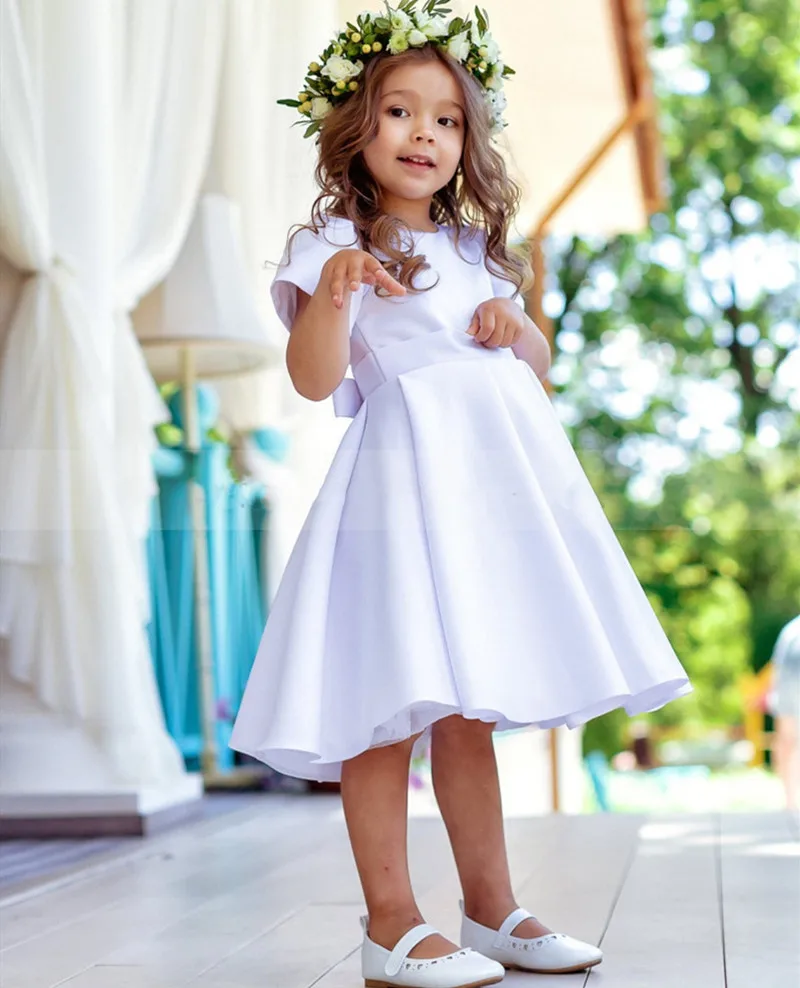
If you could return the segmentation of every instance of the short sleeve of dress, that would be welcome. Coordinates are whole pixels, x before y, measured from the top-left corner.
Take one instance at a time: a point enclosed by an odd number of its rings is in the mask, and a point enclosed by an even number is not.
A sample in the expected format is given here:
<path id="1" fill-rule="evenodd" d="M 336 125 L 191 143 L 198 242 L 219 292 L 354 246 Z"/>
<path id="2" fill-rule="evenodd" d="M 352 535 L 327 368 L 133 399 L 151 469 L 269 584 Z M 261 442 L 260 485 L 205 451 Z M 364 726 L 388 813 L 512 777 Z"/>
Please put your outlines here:
<path id="1" fill-rule="evenodd" d="M 492 286 L 494 297 L 499 297 L 510 298 L 524 310 L 525 306 L 524 295 L 518 291 L 515 284 L 500 277 L 490 271 Z"/>
<path id="2" fill-rule="evenodd" d="M 290 331 L 297 312 L 297 288 L 312 296 L 318 285 L 322 268 L 329 258 L 342 249 L 360 249 L 352 222 L 332 217 L 318 233 L 302 227 L 287 245 L 271 287 L 271 295 L 274 307 L 282 323 Z M 351 330 L 357 316 L 364 290 L 363 285 L 361 291 L 352 294 L 350 305 L 350 326 Z"/>
<path id="3" fill-rule="evenodd" d="M 484 230 L 469 238 L 473 250 L 479 251 L 490 276 L 492 293 L 492 297 L 510 298 L 524 310 L 525 302 L 522 293 L 517 291 L 516 285 L 497 274 L 497 269 L 486 256 L 486 236 Z"/>

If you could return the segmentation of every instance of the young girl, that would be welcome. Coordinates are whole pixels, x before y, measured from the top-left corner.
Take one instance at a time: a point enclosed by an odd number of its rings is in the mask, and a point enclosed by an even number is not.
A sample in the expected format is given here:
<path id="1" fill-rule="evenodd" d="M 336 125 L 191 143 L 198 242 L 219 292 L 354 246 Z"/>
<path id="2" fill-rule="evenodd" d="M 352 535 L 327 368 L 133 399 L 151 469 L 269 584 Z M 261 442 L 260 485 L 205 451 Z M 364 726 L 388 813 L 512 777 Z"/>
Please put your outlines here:
<path id="1" fill-rule="evenodd" d="M 354 416 L 287 565 L 236 722 L 231 745 L 294 777 L 341 781 L 345 817 L 366 902 L 362 964 L 366 985 L 449 988 L 495 984 L 510 966 L 533 972 L 578 971 L 601 962 L 600 949 L 550 930 L 517 904 L 509 875 L 492 732 L 529 725 L 574 727 L 621 705 L 631 715 L 653 710 L 692 689 L 617 541 L 540 383 L 549 370 L 549 345 L 521 307 L 526 264 L 505 245 L 518 194 L 490 137 L 502 116 L 504 67 L 481 11 L 473 21 L 445 20 L 441 0 L 406 1 L 383 16 L 363 14 L 312 65 L 297 107 L 318 135 L 320 194 L 310 224 L 292 236 L 272 289 L 277 312 L 290 332 L 286 364 L 297 392 L 315 401 L 333 394 L 337 414 Z M 461 945 L 451 943 L 423 922 L 410 884 L 406 848 L 408 774 L 412 748 L 430 736 L 434 789 L 450 838 L 463 891 Z"/>

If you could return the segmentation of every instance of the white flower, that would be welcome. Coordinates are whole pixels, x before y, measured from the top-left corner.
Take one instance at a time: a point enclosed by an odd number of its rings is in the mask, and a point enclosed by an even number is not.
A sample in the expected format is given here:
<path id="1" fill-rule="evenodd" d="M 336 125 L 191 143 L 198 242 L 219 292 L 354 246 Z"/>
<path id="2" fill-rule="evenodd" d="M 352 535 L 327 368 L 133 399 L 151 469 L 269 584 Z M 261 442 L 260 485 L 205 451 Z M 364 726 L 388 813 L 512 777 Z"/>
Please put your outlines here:
<path id="1" fill-rule="evenodd" d="M 483 37 L 481 44 L 487 49 L 487 53 L 486 57 L 489 62 L 496 62 L 499 58 L 500 52 L 498 44 L 493 38 L 490 33 L 487 32 Z"/>
<path id="2" fill-rule="evenodd" d="M 325 76 L 335 83 L 341 81 L 347 82 L 352 78 L 360 74 L 363 65 L 360 61 L 355 63 L 338 55 L 332 55 L 327 61 L 321 71 L 321 75 Z"/>
<path id="3" fill-rule="evenodd" d="M 315 97 L 311 102 L 311 119 L 315 121 L 321 121 L 333 108 L 331 103 L 327 98 L 321 97 Z"/>
<path id="4" fill-rule="evenodd" d="M 448 53 L 456 60 L 463 62 L 467 59 L 470 49 L 470 43 L 468 33 L 465 31 L 456 35 L 449 40 L 447 47 Z"/>
<path id="5" fill-rule="evenodd" d="M 417 29 L 413 29 L 409 33 L 407 38 L 408 42 L 411 46 L 419 47 L 426 44 L 428 40 L 427 36 L 422 31 Z"/>
<path id="6" fill-rule="evenodd" d="M 504 65 L 502 61 L 498 61 L 494 67 L 491 75 L 486 82 L 487 89 L 498 91 L 502 89 L 504 80 L 503 79 L 503 75 Z"/>
<path id="7" fill-rule="evenodd" d="M 483 44 L 481 33 L 477 23 L 477 21 L 473 21 L 470 28 L 471 40 L 473 44 L 479 47 Z"/>
<path id="8" fill-rule="evenodd" d="M 489 110 L 492 123 L 492 129 L 494 133 L 502 131 L 504 127 L 503 114 L 508 102 L 504 93 L 486 90 L 484 94 Z"/>
<path id="9" fill-rule="evenodd" d="M 496 91 L 486 90 L 484 96 L 494 115 L 499 117 L 503 113 L 507 106 L 507 96 L 501 91 Z"/>
<path id="10" fill-rule="evenodd" d="M 409 41 L 407 35 L 401 31 L 399 31 L 392 34 L 388 43 L 387 48 L 391 54 L 399 54 L 406 51 L 409 46 Z"/>
<path id="11" fill-rule="evenodd" d="M 409 16 L 404 11 L 396 10 L 392 12 L 390 20 L 391 28 L 393 33 L 400 32 L 407 32 L 412 29 L 414 25 Z"/>
<path id="12" fill-rule="evenodd" d="M 425 34 L 426 38 L 431 40 L 448 35 L 448 30 L 447 23 L 443 17 L 432 17 L 421 12 L 416 15 L 417 28 Z"/>

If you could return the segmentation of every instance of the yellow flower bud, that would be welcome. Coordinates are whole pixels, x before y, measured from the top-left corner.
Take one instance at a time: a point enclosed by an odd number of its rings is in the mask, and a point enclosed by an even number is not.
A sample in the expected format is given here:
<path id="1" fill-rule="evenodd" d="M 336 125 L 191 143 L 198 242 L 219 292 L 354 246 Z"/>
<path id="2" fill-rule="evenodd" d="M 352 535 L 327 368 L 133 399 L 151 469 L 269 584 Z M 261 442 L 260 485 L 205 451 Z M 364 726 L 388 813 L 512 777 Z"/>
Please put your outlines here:
<path id="1" fill-rule="evenodd" d="M 372 52 L 372 46 L 369 44 L 365 43 L 362 47 L 362 53 L 364 54 L 368 54 Z"/>
<path id="2" fill-rule="evenodd" d="M 373 52 L 379 52 L 382 50 L 383 46 L 381 42 L 375 42 L 373 43 L 372 48 Z"/>
<path id="3" fill-rule="evenodd" d="M 339 90 L 344 90 L 346 86 L 346 84 L 343 80 L 339 80 L 336 84 L 335 88 Z"/>
<path id="4" fill-rule="evenodd" d="M 309 67 L 309 71 L 312 73 L 318 73 L 321 69 L 321 65 L 317 62 L 312 62 Z"/>
<path id="5" fill-rule="evenodd" d="M 298 101 L 302 104 L 308 99 L 308 94 L 304 92 L 301 92 L 297 97 Z"/>
<path id="6" fill-rule="evenodd" d="M 352 91 L 356 91 L 359 87 L 359 85 L 357 81 L 354 80 L 349 83 L 349 89 Z"/>
<path id="7" fill-rule="evenodd" d="M 355 32 L 350 35 L 350 37 L 352 42 L 356 43 L 360 42 L 362 37 L 360 33 L 356 32 Z"/>
<path id="8" fill-rule="evenodd" d="M 312 106 L 311 100 L 307 100 L 303 102 L 299 108 L 300 113 L 310 113 Z"/>
<path id="9" fill-rule="evenodd" d="M 481 61 L 478 66 L 478 67 L 480 71 L 484 71 L 486 70 L 488 66 L 486 61 Z"/>
<path id="10" fill-rule="evenodd" d="M 488 48 L 484 47 L 480 47 L 479 52 L 480 56 L 484 59 L 488 57 Z"/>

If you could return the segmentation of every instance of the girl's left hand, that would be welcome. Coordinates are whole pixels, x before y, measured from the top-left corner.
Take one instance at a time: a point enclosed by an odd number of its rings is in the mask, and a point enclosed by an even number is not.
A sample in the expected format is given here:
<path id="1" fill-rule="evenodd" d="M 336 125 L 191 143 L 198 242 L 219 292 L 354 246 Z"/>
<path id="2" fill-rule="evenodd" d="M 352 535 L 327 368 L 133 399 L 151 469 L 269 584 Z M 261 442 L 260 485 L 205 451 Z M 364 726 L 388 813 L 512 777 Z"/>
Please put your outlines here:
<path id="1" fill-rule="evenodd" d="M 509 298 L 497 297 L 481 303 L 477 308 L 467 331 L 478 342 L 488 348 L 509 347 L 520 341 L 525 329 L 525 316 L 521 308 Z"/>

